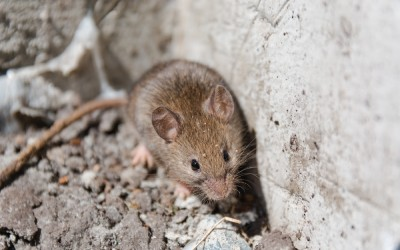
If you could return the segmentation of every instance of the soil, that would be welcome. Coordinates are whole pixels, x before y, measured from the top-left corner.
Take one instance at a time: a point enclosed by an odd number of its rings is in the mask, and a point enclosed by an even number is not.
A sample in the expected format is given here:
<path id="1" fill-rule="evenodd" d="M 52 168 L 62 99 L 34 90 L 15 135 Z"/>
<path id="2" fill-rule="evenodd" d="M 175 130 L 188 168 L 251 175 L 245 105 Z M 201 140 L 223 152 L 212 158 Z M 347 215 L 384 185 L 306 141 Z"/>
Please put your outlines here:
<path id="1" fill-rule="evenodd" d="M 238 196 L 219 203 L 202 203 L 194 196 L 190 196 L 184 200 L 174 196 L 175 183 L 168 179 L 162 166 L 151 169 L 140 166 L 132 167 L 130 153 L 137 141 L 132 136 L 130 124 L 124 120 L 123 108 L 103 111 L 97 111 L 85 117 L 69 127 L 57 136 L 42 150 L 26 164 L 25 171 L 18 176 L 7 186 L 0 191 L 0 249 L 179 249 L 201 236 L 196 230 L 196 225 L 208 216 L 227 216 L 240 219 L 243 224 L 234 227 L 238 235 L 245 240 L 250 247 L 254 247 L 257 243 L 254 239 L 260 239 L 261 232 L 265 231 L 267 220 L 258 198 L 250 189 L 245 190 Z M 0 167 L 11 161 L 19 151 L 36 138 L 47 128 L 41 123 L 25 124 L 24 131 L 10 135 L 0 134 Z M 56 111 L 56 117 L 64 115 L 70 111 L 71 107 L 62 107 Z"/>

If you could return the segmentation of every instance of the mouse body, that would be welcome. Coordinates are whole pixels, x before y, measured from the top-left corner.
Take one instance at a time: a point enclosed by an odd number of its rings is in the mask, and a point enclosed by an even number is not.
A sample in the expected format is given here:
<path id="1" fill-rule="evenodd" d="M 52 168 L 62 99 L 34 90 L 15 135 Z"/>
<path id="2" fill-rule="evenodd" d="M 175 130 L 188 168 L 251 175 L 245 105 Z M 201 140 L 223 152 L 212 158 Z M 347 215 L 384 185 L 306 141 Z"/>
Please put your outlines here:
<path id="1" fill-rule="evenodd" d="M 142 76 L 135 85 L 129 97 L 128 112 L 137 136 L 141 142 L 134 151 L 134 163 L 151 165 L 155 163 L 165 165 L 167 169 L 168 176 L 187 187 L 194 193 L 209 200 L 221 200 L 226 198 L 236 191 L 236 186 L 239 181 L 238 170 L 246 158 L 244 139 L 247 127 L 237 102 L 231 93 L 224 79 L 214 70 L 202 64 L 183 60 L 174 60 L 156 65 Z"/>

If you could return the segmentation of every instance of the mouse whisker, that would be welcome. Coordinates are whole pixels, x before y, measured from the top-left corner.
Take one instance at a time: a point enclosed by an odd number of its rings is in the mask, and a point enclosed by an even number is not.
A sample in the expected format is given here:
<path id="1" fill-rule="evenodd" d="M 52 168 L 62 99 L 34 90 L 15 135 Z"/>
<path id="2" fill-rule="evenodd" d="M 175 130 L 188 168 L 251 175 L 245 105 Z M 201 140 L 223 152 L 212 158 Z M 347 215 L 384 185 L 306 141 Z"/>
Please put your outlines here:
<path id="1" fill-rule="evenodd" d="M 251 185 L 249 183 L 245 182 L 239 182 L 238 181 L 237 186 L 243 188 L 241 189 L 246 189 L 241 185 L 245 185 L 247 188 L 251 189 Z"/>
<path id="2" fill-rule="evenodd" d="M 247 172 L 247 170 L 243 170 L 239 172 L 236 174 L 240 177 L 248 176 L 252 176 L 258 178 L 260 177 L 259 174 L 254 173 L 250 172 Z"/>
<path id="3" fill-rule="evenodd" d="M 239 189 L 241 187 L 237 187 L 234 189 L 234 193 L 238 196 L 242 195 L 241 194 L 241 193 Z"/>
<path id="4" fill-rule="evenodd" d="M 253 146 L 255 150 L 256 148 L 254 144 L 255 140 L 255 138 L 254 138 L 249 142 L 248 141 L 247 145 L 244 145 L 243 150 L 247 150 L 251 147 Z"/>
<path id="5" fill-rule="evenodd" d="M 245 193 L 246 188 L 242 187 L 244 186 L 238 185 L 235 190 L 237 190 L 235 191 L 239 194 L 237 195 L 242 195 L 240 194 Z"/>
<path id="6" fill-rule="evenodd" d="M 238 186 L 239 186 L 243 184 L 248 186 L 249 188 L 250 186 L 244 179 L 239 177 L 240 178 L 235 178 L 234 181 L 235 185 Z"/>

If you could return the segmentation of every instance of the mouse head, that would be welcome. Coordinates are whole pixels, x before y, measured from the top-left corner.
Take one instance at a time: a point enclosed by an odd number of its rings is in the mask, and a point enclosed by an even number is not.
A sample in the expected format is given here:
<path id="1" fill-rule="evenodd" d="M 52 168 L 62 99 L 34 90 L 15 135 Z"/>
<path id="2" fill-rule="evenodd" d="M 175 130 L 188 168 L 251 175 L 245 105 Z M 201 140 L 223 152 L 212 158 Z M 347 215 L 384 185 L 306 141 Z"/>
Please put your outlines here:
<path id="1" fill-rule="evenodd" d="M 240 124 L 238 117 L 235 114 L 235 105 L 232 97 L 228 90 L 222 85 L 216 85 L 204 99 L 202 103 L 190 108 L 186 113 L 178 113 L 166 107 L 159 107 L 155 109 L 152 115 L 152 121 L 154 128 L 157 133 L 167 144 L 172 153 L 168 160 L 168 165 L 170 176 L 189 187 L 196 193 L 210 200 L 221 200 L 226 198 L 234 191 L 237 180 L 237 170 L 241 162 L 242 136 L 243 129 Z"/>

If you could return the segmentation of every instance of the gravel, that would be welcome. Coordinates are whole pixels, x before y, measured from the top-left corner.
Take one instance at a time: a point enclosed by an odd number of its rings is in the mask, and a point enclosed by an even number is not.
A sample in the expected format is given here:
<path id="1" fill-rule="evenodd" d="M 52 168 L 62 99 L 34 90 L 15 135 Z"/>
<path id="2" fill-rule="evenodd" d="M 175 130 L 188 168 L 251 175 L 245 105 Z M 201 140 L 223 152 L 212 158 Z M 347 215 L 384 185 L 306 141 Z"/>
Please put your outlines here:
<path id="1" fill-rule="evenodd" d="M 261 232 L 266 229 L 266 217 L 259 209 L 260 205 L 256 202 L 243 202 L 241 197 L 224 202 L 204 204 L 197 197 L 192 195 L 183 200 L 174 196 L 175 183 L 168 179 L 162 166 L 150 170 L 141 166 L 132 167 L 130 152 L 136 141 L 130 132 L 131 127 L 124 122 L 122 110 L 114 109 L 87 116 L 48 144 L 29 164 L 30 168 L 18 177 L 8 186 L 0 191 L 0 249 L 180 249 L 196 241 L 223 216 L 229 216 L 243 220 L 241 226 L 223 222 L 202 244 L 203 249 L 250 249 L 256 246 L 261 250 L 267 244 Z M 11 158 L 33 138 L 37 138 L 44 130 L 31 128 L 22 133 L 11 135 L 0 134 L 0 162 Z M 258 224 L 255 234 L 248 238 L 241 232 L 246 232 L 248 226 Z"/>

